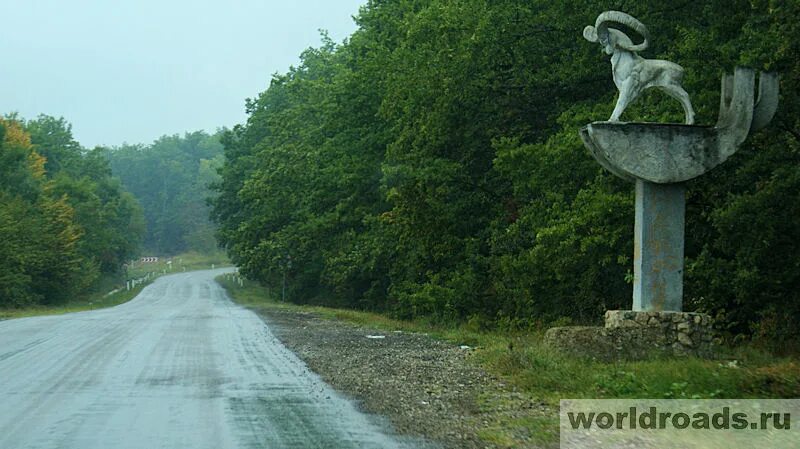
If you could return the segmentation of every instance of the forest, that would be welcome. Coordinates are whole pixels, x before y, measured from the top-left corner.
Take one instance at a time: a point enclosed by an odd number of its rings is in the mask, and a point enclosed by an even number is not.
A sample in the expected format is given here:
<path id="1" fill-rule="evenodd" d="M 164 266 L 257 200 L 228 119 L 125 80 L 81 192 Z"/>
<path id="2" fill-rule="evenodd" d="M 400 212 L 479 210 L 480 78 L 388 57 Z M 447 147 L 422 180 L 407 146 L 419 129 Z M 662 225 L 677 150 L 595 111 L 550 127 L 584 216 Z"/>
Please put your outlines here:
<path id="1" fill-rule="evenodd" d="M 124 264 L 137 254 L 144 229 L 141 207 L 134 197 L 123 189 L 118 179 L 112 177 L 111 169 L 101 149 L 87 151 L 73 139 L 70 126 L 65 120 L 43 115 L 29 122 L 13 115 L 0 120 L 0 308 L 60 304 L 85 291 L 105 277 L 113 277 L 121 272 Z"/>
<path id="2" fill-rule="evenodd" d="M 150 255 L 168 256 L 190 251 L 209 253 L 217 251 L 213 225 L 210 220 L 207 199 L 211 193 L 208 187 L 219 179 L 217 171 L 221 166 L 223 158 L 222 146 L 219 140 L 221 132 L 213 135 L 200 131 L 183 135 L 163 136 L 149 145 L 124 145 L 106 150 L 105 153 L 113 172 L 121 181 L 125 189 L 136 197 L 143 209 L 146 229 L 141 250 Z"/>
<path id="3" fill-rule="evenodd" d="M 218 239 L 242 273 L 265 284 L 278 286 L 285 276 L 291 301 L 380 311 L 404 318 L 422 317 L 441 322 L 471 322 L 486 328 L 537 329 L 557 323 L 595 323 L 607 309 L 630 308 L 633 246 L 633 185 L 614 177 L 592 159 L 577 136 L 580 126 L 609 117 L 616 95 L 608 58 L 598 45 L 586 42 L 580 34 L 609 3 L 529 0 L 369 0 L 355 19 L 359 29 L 341 44 L 323 35 L 321 44 L 302 53 L 298 66 L 275 76 L 265 90 L 247 102 L 247 122 L 221 134 L 225 156 L 210 213 L 219 226 Z M 800 3 L 780 0 L 709 0 L 668 2 L 641 0 L 615 2 L 614 9 L 625 10 L 649 26 L 653 44 L 642 56 L 676 61 L 686 69 L 684 86 L 691 95 L 699 124 L 714 124 L 717 119 L 720 77 L 738 65 L 781 73 L 781 105 L 770 127 L 751 136 L 737 155 L 707 175 L 688 183 L 685 308 L 712 314 L 720 331 L 732 341 L 753 340 L 784 349 L 800 335 L 800 120 L 798 96 L 800 76 Z M 681 106 L 653 89 L 625 113 L 622 120 L 683 122 Z"/>
<path id="4" fill-rule="evenodd" d="M 70 124 L 64 119 L 43 115 L 28 121 L 13 115 L 0 120 L 0 309 L 60 305 L 100 289 L 108 290 L 125 283 L 127 263 L 141 255 L 169 256 L 190 252 L 209 254 L 218 251 L 207 203 L 209 185 L 219 178 L 217 171 L 222 163 L 222 146 L 217 135 L 209 135 L 203 131 L 162 137 L 149 145 L 124 145 L 112 148 L 98 147 L 89 151 L 74 140 Z"/>

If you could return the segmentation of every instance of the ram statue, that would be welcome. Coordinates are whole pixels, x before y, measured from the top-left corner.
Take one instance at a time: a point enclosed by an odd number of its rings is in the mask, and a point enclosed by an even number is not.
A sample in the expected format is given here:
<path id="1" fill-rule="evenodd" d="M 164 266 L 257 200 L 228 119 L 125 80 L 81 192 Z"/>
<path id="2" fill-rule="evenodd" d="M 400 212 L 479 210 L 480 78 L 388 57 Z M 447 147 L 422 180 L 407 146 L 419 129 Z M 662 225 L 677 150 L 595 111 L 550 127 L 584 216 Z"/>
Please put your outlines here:
<path id="1" fill-rule="evenodd" d="M 689 96 L 681 85 L 685 70 L 680 65 L 664 60 L 653 60 L 643 58 L 637 54 L 649 47 L 649 33 L 644 24 L 628 14 L 617 11 L 605 11 L 598 16 L 594 26 L 587 26 L 583 32 L 584 39 L 594 43 L 600 43 L 606 53 L 611 56 L 613 79 L 619 93 L 616 105 L 609 121 L 618 122 L 623 112 L 631 104 L 648 88 L 658 88 L 681 103 L 685 113 L 685 124 L 694 124 L 694 113 Z M 617 24 L 627 27 L 640 35 L 644 40 L 636 45 L 624 32 L 612 27 Z"/>

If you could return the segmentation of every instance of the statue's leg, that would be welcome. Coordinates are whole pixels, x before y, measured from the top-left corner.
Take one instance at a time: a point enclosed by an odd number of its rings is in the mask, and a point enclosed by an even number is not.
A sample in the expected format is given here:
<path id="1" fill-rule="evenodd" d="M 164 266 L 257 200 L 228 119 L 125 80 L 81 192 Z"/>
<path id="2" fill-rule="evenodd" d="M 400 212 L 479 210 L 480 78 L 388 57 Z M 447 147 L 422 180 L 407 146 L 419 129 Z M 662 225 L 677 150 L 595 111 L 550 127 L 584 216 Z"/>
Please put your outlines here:
<path id="1" fill-rule="evenodd" d="M 634 89 L 635 85 L 634 80 L 629 78 L 619 85 L 619 96 L 615 108 L 609 121 L 619 121 L 622 114 L 629 105 L 635 100 L 638 95 L 637 89 Z"/>
<path id="2" fill-rule="evenodd" d="M 688 93 L 679 85 L 669 85 L 661 87 L 663 91 L 680 102 L 685 112 L 685 122 L 688 126 L 694 124 L 694 113 Z"/>
<path id="3" fill-rule="evenodd" d="M 622 114 L 627 107 L 629 103 L 629 96 L 626 90 L 620 89 L 618 97 L 615 108 L 613 111 L 609 121 L 619 121 Z"/>

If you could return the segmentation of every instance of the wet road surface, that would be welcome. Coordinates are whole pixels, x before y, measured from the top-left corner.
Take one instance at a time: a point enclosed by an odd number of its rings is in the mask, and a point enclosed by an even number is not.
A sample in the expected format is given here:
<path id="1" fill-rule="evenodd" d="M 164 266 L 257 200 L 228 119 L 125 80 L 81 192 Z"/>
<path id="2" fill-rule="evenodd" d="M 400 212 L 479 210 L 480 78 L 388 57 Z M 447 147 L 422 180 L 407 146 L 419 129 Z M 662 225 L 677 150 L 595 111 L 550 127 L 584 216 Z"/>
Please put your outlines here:
<path id="1" fill-rule="evenodd" d="M 420 443 L 387 435 L 387 427 L 377 418 L 360 413 L 353 404 L 335 393 L 273 337 L 266 325 L 254 313 L 233 304 L 212 278 L 225 270 L 212 270 L 161 277 L 130 302 L 114 308 L 57 316 L 0 321 L 0 449 L 47 448 L 83 449 L 226 448 L 421 448 Z"/>

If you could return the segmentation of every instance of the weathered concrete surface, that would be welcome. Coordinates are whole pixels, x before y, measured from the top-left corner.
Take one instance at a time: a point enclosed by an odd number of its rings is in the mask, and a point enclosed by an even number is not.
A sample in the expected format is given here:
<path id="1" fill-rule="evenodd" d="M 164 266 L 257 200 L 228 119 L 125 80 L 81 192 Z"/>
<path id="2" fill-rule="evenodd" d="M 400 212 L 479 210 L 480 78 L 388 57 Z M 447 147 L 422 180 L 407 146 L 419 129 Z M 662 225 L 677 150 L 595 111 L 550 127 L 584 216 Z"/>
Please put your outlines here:
<path id="1" fill-rule="evenodd" d="M 683 184 L 670 184 L 662 185 L 636 180 L 634 243 L 634 266 L 633 311 L 682 311 L 684 255 L 685 197 Z"/>
<path id="2" fill-rule="evenodd" d="M 726 160 L 729 154 L 721 152 L 719 148 L 718 130 L 712 127 L 671 124 L 596 122 L 582 128 L 580 132 L 583 142 L 595 158 L 602 166 L 621 178 L 632 181 L 636 179 L 641 179 L 660 184 L 683 182 L 699 176 L 714 168 Z"/>
<path id="3" fill-rule="evenodd" d="M 224 270 L 169 275 L 156 281 L 132 301 L 116 308 L 59 316 L 0 321 L 0 448 L 148 449 L 153 448 L 391 448 L 420 447 L 419 443 L 387 436 L 388 431 L 378 419 L 359 412 L 352 403 L 336 394 L 276 339 L 257 315 L 231 303 L 212 278 Z"/>
<path id="4" fill-rule="evenodd" d="M 776 74 L 762 73 L 759 82 L 759 97 L 754 105 L 755 74 L 753 70 L 737 67 L 733 76 L 727 75 L 722 78 L 721 102 L 718 121 L 714 127 L 653 123 L 594 122 L 582 128 L 579 133 L 585 145 L 600 164 L 616 175 L 627 180 L 640 179 L 659 184 L 684 182 L 702 175 L 724 162 L 737 151 L 750 132 L 765 127 L 774 115 L 778 104 L 778 78 Z"/>

